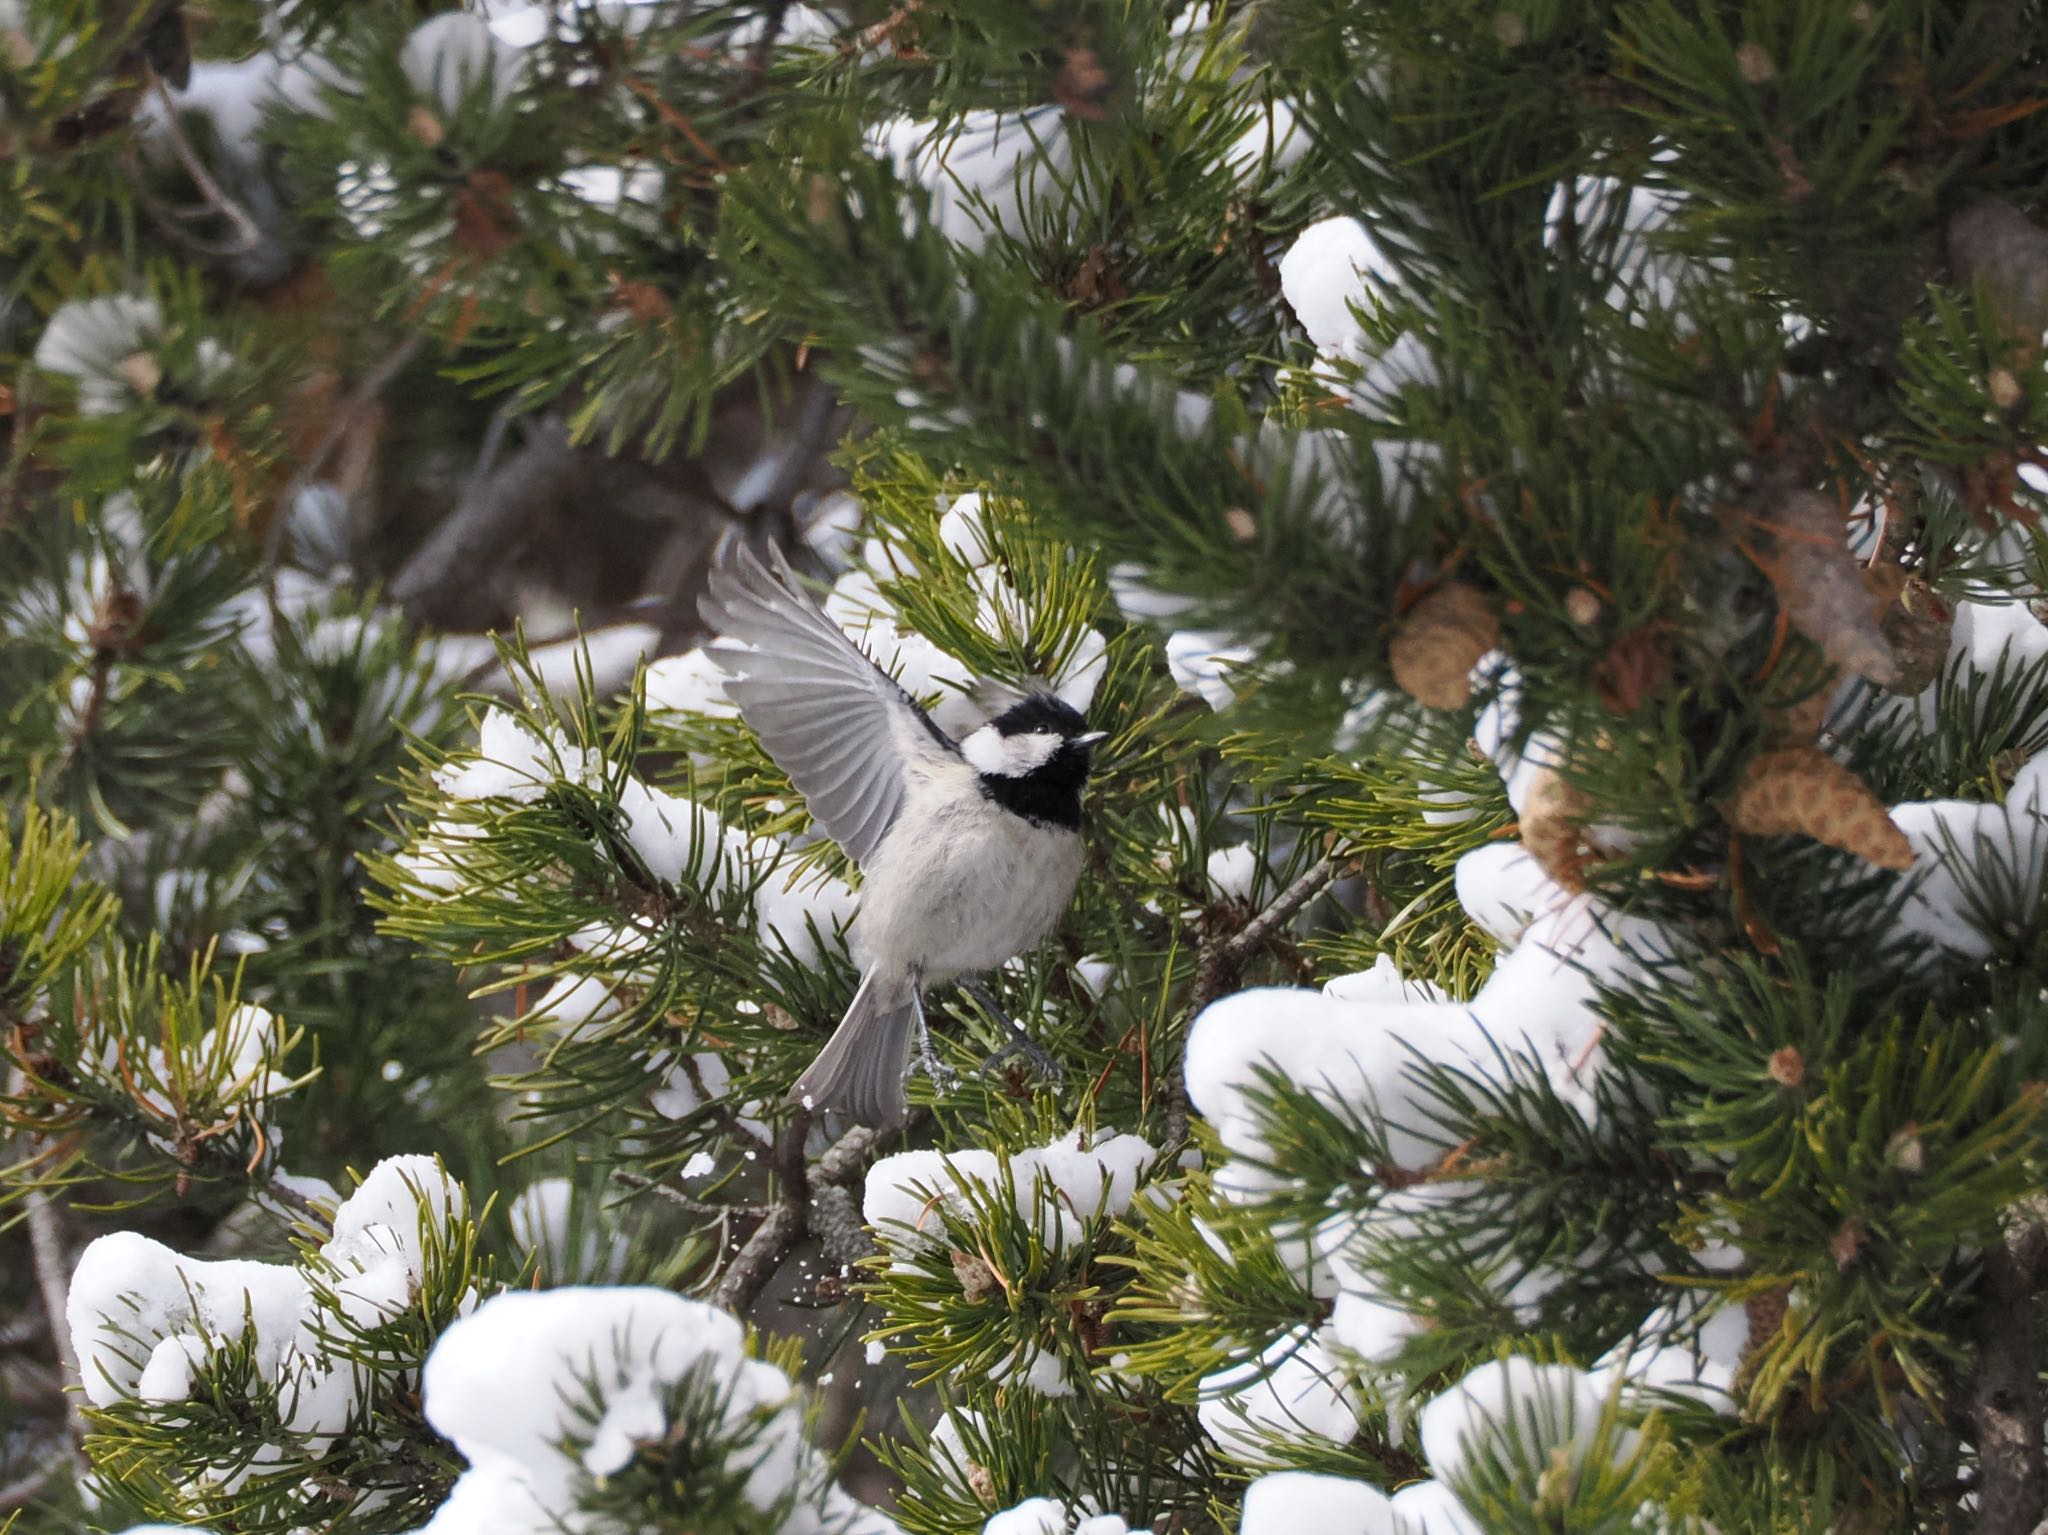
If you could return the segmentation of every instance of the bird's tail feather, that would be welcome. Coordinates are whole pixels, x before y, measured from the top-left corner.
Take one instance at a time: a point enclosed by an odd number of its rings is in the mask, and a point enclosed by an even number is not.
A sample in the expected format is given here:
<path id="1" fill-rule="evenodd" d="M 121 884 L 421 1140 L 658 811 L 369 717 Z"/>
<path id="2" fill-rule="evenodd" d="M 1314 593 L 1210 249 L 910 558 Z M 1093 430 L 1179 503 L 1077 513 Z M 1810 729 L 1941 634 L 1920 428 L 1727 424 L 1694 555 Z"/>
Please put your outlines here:
<path id="1" fill-rule="evenodd" d="M 908 976 L 884 977 L 879 970 L 869 970 L 829 1042 L 802 1075 L 790 1095 L 791 1101 L 818 1112 L 840 1110 L 858 1123 L 877 1128 L 894 1128 L 904 1121 L 908 1109 L 902 1081 L 918 1009 L 915 985 Z"/>

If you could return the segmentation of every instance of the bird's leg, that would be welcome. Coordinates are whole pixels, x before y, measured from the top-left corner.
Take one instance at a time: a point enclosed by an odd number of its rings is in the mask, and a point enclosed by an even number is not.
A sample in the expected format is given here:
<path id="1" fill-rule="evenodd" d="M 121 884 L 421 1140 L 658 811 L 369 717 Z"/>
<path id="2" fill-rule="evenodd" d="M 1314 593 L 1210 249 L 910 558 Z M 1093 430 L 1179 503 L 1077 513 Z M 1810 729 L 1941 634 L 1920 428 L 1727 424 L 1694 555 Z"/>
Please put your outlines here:
<path id="1" fill-rule="evenodd" d="M 1055 1058 L 1032 1040 L 1000 1004 L 988 986 L 978 976 L 962 980 L 962 986 L 979 1004 L 989 1016 L 1000 1023 L 1010 1036 L 1006 1043 L 983 1061 L 980 1069 L 985 1075 L 1014 1057 L 1021 1056 L 1028 1060 L 1041 1078 L 1050 1082 L 1058 1082 L 1063 1076 L 1063 1069 Z"/>
<path id="2" fill-rule="evenodd" d="M 957 1080 L 957 1076 L 939 1060 L 933 1048 L 922 1000 L 922 976 L 913 971 L 913 1004 L 917 1044 L 917 1059 L 906 1069 L 906 1076 L 921 1069 L 934 1084 L 943 1090 Z"/>

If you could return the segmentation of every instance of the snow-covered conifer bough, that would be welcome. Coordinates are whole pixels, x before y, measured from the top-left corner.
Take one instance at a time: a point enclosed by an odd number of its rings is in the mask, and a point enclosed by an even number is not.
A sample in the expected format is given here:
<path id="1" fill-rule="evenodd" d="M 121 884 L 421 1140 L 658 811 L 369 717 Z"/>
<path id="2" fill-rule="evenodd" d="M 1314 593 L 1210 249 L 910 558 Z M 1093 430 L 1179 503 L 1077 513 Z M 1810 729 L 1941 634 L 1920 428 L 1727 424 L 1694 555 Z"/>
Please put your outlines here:
<path id="1" fill-rule="evenodd" d="M 990 721 L 957 742 L 805 595 L 778 553 L 771 569 L 738 542 L 728 544 L 712 572 L 702 616 L 728 642 L 709 651 L 735 676 L 726 689 L 769 754 L 804 795 L 814 819 L 864 871 L 863 901 L 850 935 L 864 964 L 861 984 L 834 1035 L 790 1095 L 807 1109 L 843 1111 L 861 1123 L 885 1128 L 902 1122 L 907 1108 L 902 1079 L 914 1027 L 929 1070 L 933 1065 L 923 1021 L 922 993 L 927 986 L 992 970 L 1041 939 L 1058 923 L 1082 865 L 1081 800 L 1100 733 L 1049 689 L 985 688 L 998 707 Z M 1050 1064 L 1011 1024 L 1016 1048 Z"/>

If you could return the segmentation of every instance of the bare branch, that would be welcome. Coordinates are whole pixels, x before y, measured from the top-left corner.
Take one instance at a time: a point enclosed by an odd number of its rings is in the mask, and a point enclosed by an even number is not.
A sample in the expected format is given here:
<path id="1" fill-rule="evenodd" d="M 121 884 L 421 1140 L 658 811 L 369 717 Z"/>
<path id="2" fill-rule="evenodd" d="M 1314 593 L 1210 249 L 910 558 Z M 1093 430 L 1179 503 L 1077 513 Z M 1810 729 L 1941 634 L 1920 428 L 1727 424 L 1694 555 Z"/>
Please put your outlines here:
<path id="1" fill-rule="evenodd" d="M 804 1208 L 780 1204 L 769 1211 L 728 1266 L 711 1296 L 715 1304 L 735 1313 L 742 1311 L 759 1296 L 797 1239 L 803 1235 Z"/>
<path id="2" fill-rule="evenodd" d="M 864 1175 L 868 1159 L 893 1144 L 901 1132 L 895 1130 L 882 1131 L 866 1127 L 856 1127 L 849 1131 L 819 1157 L 811 1176 L 814 1183 L 847 1184 Z"/>
<path id="3" fill-rule="evenodd" d="M 175 226 L 184 220 L 178 214 L 152 207 L 150 211 L 170 221 L 166 231 L 200 255 L 218 258 L 231 258 L 250 254 L 261 246 L 265 236 L 255 219 L 221 187 L 185 133 L 175 101 L 163 79 L 152 76 L 151 86 L 163 111 L 166 136 L 175 156 L 206 202 L 199 215 L 216 214 L 227 220 L 234 232 L 232 240 L 221 244 L 206 244 L 181 233 Z M 128 161 L 131 179 L 140 194 L 140 166 Z"/>

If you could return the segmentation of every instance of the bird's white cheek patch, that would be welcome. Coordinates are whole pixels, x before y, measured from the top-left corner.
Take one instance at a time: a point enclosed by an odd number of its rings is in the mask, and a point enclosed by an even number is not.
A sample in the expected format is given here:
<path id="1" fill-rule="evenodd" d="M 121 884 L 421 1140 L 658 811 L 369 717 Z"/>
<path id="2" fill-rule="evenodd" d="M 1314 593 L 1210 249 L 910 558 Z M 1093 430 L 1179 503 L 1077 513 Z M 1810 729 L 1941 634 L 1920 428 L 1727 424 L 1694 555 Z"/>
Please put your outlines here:
<path id="1" fill-rule="evenodd" d="M 1063 741 L 1058 735 L 1048 732 L 1035 732 L 1005 737 L 992 726 L 982 726 L 961 742 L 961 751 L 968 763 L 981 773 L 1005 777 L 1023 777 L 1042 766 L 1056 753 Z"/>

